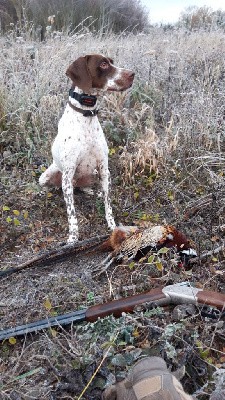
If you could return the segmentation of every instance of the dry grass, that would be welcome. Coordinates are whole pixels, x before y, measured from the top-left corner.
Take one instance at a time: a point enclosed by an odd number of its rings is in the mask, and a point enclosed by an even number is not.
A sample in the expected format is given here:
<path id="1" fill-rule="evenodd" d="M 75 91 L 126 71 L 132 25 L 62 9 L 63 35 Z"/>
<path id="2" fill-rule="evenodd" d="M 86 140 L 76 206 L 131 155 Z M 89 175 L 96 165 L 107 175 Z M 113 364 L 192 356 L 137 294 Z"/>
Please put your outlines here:
<path id="1" fill-rule="evenodd" d="M 13 35 L 0 39 L 3 50 L 0 62 L 1 187 L 2 203 L 10 209 L 3 209 L 0 227 L 2 249 L 4 253 L 1 268 L 9 267 L 29 257 L 36 252 L 67 237 L 67 222 L 64 202 L 60 191 L 41 192 L 37 182 L 42 166 L 50 161 L 50 146 L 57 129 L 57 123 L 66 102 L 70 83 L 64 74 L 68 64 L 80 55 L 99 52 L 111 56 L 118 65 L 131 68 L 136 72 L 135 84 L 129 92 L 121 94 L 106 94 L 102 100 L 100 117 L 110 148 L 110 168 L 112 176 L 112 201 L 116 221 L 126 224 L 150 222 L 175 224 L 194 240 L 199 252 L 210 250 L 224 243 L 225 158 L 224 151 L 225 36 L 222 31 L 190 33 L 152 29 L 149 34 L 108 36 L 91 34 L 86 32 L 71 36 L 59 36 L 42 43 L 26 41 Z M 151 353 L 162 354 L 170 366 L 188 365 L 185 387 L 190 393 L 195 392 L 198 400 L 208 400 L 213 388 L 209 383 L 215 366 L 224 367 L 224 332 L 214 322 L 205 320 L 198 314 L 187 318 L 181 324 L 171 321 L 172 309 L 153 314 L 151 318 L 136 316 L 117 321 L 112 319 L 62 332 L 44 333 L 18 340 L 15 345 L 5 342 L 0 348 L 0 369 L 3 399 L 17 400 L 44 399 L 75 399 L 87 384 L 104 355 L 104 350 L 119 331 L 119 338 L 100 373 L 84 399 L 98 399 L 107 377 L 126 373 L 126 368 L 117 365 L 114 357 L 121 353 L 133 362 L 135 358 L 131 350 Z M 1 281 L 3 292 L 0 305 L 2 327 L 16 324 L 100 302 L 112 296 L 125 295 L 152 287 L 158 282 L 164 284 L 189 279 L 213 290 L 224 291 L 224 256 L 221 252 L 217 257 L 209 258 L 206 262 L 196 266 L 188 273 L 175 268 L 172 264 L 159 274 L 153 274 L 149 265 L 136 265 L 132 271 L 128 266 L 118 267 L 100 281 L 93 281 L 90 272 L 91 266 L 100 260 L 80 258 L 42 269 L 37 268 Z M 79 193 L 76 198 L 81 238 L 104 232 L 106 228 L 101 200 L 85 199 Z M 175 324 L 174 334 L 165 336 L 164 332 L 171 323 Z M 45 309 L 45 299 L 51 301 L 52 309 Z M 28 371 L 31 375 L 23 378 Z"/>
<path id="2" fill-rule="evenodd" d="M 125 146 L 121 155 L 121 165 L 123 174 L 123 178 L 125 183 L 134 183 L 136 175 L 141 175 L 144 173 L 151 176 L 152 171 L 158 175 L 160 167 L 163 163 L 163 159 L 166 155 L 166 151 L 163 147 L 155 131 L 146 128 L 146 132 L 134 142 L 130 142 L 130 147 L 129 151 Z"/>
<path id="3" fill-rule="evenodd" d="M 1 91 L 1 119 L 4 131 L 2 138 L 6 145 L 14 146 L 16 140 L 20 151 L 22 144 L 33 153 L 37 147 L 54 137 L 57 123 L 67 97 L 68 85 L 65 73 L 68 64 L 79 55 L 96 52 L 100 52 L 112 56 L 117 64 L 131 68 L 136 71 L 136 86 L 133 91 L 131 100 L 126 94 L 125 107 L 129 109 L 128 127 L 129 131 L 123 140 L 130 140 L 144 132 L 144 125 L 150 125 L 159 135 L 159 127 L 165 131 L 170 125 L 170 134 L 178 139 L 178 149 L 188 148 L 199 155 L 207 149 L 218 152 L 223 151 L 223 125 L 224 83 L 223 79 L 224 69 L 224 38 L 222 32 L 185 34 L 181 32 L 167 33 L 152 30 L 151 35 L 96 37 L 89 33 L 60 38 L 41 43 L 16 42 L 13 38 L 1 39 L 3 50 L 0 67 L 2 76 Z M 112 123 L 116 116 L 122 125 L 121 102 L 122 97 L 115 96 L 111 102 L 107 117 Z M 34 53 L 34 59 L 30 58 Z"/>

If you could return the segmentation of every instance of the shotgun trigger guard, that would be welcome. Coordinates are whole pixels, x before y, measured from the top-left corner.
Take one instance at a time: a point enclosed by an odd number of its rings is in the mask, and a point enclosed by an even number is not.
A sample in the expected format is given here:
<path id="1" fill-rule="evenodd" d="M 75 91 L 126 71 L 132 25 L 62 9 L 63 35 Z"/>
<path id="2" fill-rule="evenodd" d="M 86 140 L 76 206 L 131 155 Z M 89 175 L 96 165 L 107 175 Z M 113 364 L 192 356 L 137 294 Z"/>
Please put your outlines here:
<path id="1" fill-rule="evenodd" d="M 162 291 L 168 298 L 170 298 L 171 303 L 176 304 L 180 304 L 189 303 L 197 305 L 196 304 L 198 303 L 196 295 L 200 291 L 204 289 L 195 288 L 188 282 L 182 282 L 173 285 L 169 285 L 163 288 Z"/>

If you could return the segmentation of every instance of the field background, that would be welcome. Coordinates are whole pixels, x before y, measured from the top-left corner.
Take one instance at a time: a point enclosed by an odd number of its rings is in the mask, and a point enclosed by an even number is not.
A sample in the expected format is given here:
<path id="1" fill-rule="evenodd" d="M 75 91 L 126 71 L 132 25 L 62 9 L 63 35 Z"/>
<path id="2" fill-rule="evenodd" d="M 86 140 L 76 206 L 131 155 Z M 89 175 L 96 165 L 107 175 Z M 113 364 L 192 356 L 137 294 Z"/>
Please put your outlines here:
<path id="1" fill-rule="evenodd" d="M 2 270 L 26 260 L 41 250 L 48 249 L 67 238 L 67 217 L 61 190 L 42 191 L 38 184 L 38 177 L 51 161 L 50 147 L 57 130 L 57 124 L 67 101 L 70 84 L 65 74 L 66 67 L 80 55 L 102 53 L 113 58 L 116 65 L 132 69 L 136 74 L 133 89 L 121 94 L 105 94 L 100 101 L 100 118 L 110 149 L 109 163 L 112 179 L 112 203 L 116 222 L 124 224 L 168 223 L 176 226 L 195 242 L 198 254 L 215 249 L 224 244 L 225 222 L 224 204 L 225 196 L 225 139 L 225 36 L 222 30 L 189 32 L 182 30 L 167 30 L 153 27 L 148 33 L 132 34 L 96 34 L 84 29 L 72 35 L 56 34 L 42 42 L 30 40 L 29 35 L 17 36 L 13 31 L 0 39 L 2 51 L 0 62 L 1 185 L 2 213 L 0 228 L 1 236 Z M 205 400 L 217 389 L 222 393 L 224 381 L 219 372 L 217 380 L 213 374 L 218 367 L 224 373 L 225 361 L 224 322 L 203 318 L 197 309 L 181 321 L 174 315 L 172 309 L 155 310 L 151 315 L 137 314 L 116 320 L 111 317 L 93 324 L 85 324 L 68 330 L 45 332 L 1 344 L 0 383 L 2 399 L 77 399 L 93 375 L 108 347 L 112 345 L 103 365 L 82 398 L 87 399 L 98 399 L 106 382 L 123 376 L 126 371 L 141 354 L 161 354 L 172 369 L 186 364 L 187 372 L 182 382 L 189 393 L 195 393 L 196 399 Z M 225 292 L 224 255 L 222 251 L 195 265 L 186 272 L 167 259 L 162 270 L 148 263 L 113 267 L 106 276 L 94 280 L 90 269 L 105 256 L 75 257 L 50 267 L 35 268 L 1 279 L 0 322 L 1 329 L 72 310 L 154 287 L 186 280 L 192 281 L 201 287 Z M 75 197 L 81 239 L 107 233 L 102 200 L 85 197 L 78 192 Z M 210 397 L 214 400 L 222 397 Z"/>

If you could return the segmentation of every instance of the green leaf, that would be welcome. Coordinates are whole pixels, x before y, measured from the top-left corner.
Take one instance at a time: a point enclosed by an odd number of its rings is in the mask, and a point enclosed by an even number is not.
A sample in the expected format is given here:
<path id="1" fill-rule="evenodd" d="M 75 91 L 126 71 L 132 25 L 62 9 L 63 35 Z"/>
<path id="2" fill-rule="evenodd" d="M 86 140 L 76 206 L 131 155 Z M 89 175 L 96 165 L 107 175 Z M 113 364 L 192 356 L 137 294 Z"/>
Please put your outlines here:
<path id="1" fill-rule="evenodd" d="M 197 347 L 202 349 L 203 347 L 203 345 L 201 341 L 200 340 L 196 340 L 196 342 L 195 343 Z"/>
<path id="2" fill-rule="evenodd" d="M 47 310 L 51 310 L 52 306 L 52 305 L 49 299 L 46 299 L 44 302 L 44 306 Z"/>
<path id="3" fill-rule="evenodd" d="M 116 153 L 116 149 L 114 148 L 110 148 L 109 150 L 109 154 L 110 156 Z"/>
<path id="4" fill-rule="evenodd" d="M 104 379 L 100 377 L 96 378 L 95 378 L 93 386 L 93 388 L 97 388 L 103 390 L 105 385 L 105 379 Z"/>
<path id="5" fill-rule="evenodd" d="M 42 371 L 43 370 L 42 367 L 38 367 L 38 368 L 32 370 L 20 375 L 13 378 L 8 382 L 6 384 L 2 385 L 0 385 L 0 390 L 7 386 L 8 383 L 13 383 L 11 382 L 17 381 L 23 379 L 27 377 L 29 377 L 37 373 Z"/>
<path id="6" fill-rule="evenodd" d="M 13 222 L 15 226 L 19 226 L 20 225 L 20 221 L 16 218 L 15 219 L 14 217 Z"/>
<path id="7" fill-rule="evenodd" d="M 163 266 L 161 262 L 156 262 L 156 266 L 159 271 L 162 271 L 163 270 Z"/>
<path id="8" fill-rule="evenodd" d="M 38 368 L 32 370 L 18 376 L 12 379 L 14 380 L 11 381 L 15 381 L 26 378 L 27 377 L 31 376 L 42 370 L 42 367 L 38 367 Z"/>
<path id="9" fill-rule="evenodd" d="M 165 254 L 170 250 L 166 247 L 161 248 L 158 252 L 158 254 Z"/>
<path id="10" fill-rule="evenodd" d="M 15 345 L 17 341 L 15 337 L 10 337 L 9 339 L 9 343 L 13 345 Z"/>
<path id="11" fill-rule="evenodd" d="M 169 200 L 173 201 L 174 200 L 174 196 L 172 192 L 173 191 L 168 191 L 167 195 Z"/>
<path id="12" fill-rule="evenodd" d="M 12 222 L 12 219 L 9 215 L 6 219 L 7 224 L 8 223 Z"/>
<path id="13" fill-rule="evenodd" d="M 152 263 L 153 263 L 155 256 L 154 254 L 152 255 L 148 258 L 147 262 L 151 264 Z"/>
<path id="14" fill-rule="evenodd" d="M 49 330 L 51 334 L 54 338 L 57 336 L 57 331 L 55 329 L 51 328 Z"/>
<path id="15" fill-rule="evenodd" d="M 122 354 L 118 353 L 120 354 L 115 355 L 111 361 L 111 363 L 115 366 L 122 367 L 126 367 L 127 363 L 125 358 Z"/>
<path id="16" fill-rule="evenodd" d="M 142 349 L 138 348 L 135 349 L 125 353 L 124 356 L 126 360 L 127 364 L 128 365 L 132 365 L 138 358 L 142 353 Z M 140 335 L 136 336 L 137 337 Z"/>
<path id="17" fill-rule="evenodd" d="M 133 261 L 129 264 L 129 268 L 132 269 L 134 268 L 135 264 L 135 262 Z"/>
<path id="18" fill-rule="evenodd" d="M 204 350 L 199 349 L 199 351 L 201 358 L 205 360 L 206 359 L 208 358 L 210 353 L 210 349 L 208 348 Z"/>
<path id="19" fill-rule="evenodd" d="M 159 221 L 160 215 L 158 214 L 154 214 L 153 217 L 155 222 L 158 222 Z"/>
<path id="20" fill-rule="evenodd" d="M 3 211 L 9 211 L 10 209 L 11 208 L 7 206 L 3 206 L 2 210 L 3 208 Z"/>
<path id="21" fill-rule="evenodd" d="M 80 369 L 80 361 L 75 359 L 76 360 L 72 360 L 71 362 L 71 366 L 72 364 L 73 369 Z"/>
<path id="22" fill-rule="evenodd" d="M 95 299 L 95 297 L 94 292 L 88 292 L 87 295 L 87 301 L 90 302 L 94 303 Z"/>
<path id="23" fill-rule="evenodd" d="M 17 216 L 21 215 L 20 214 L 20 211 L 18 210 L 13 210 L 13 214 Z"/>
<path id="24" fill-rule="evenodd" d="M 28 211 L 25 210 L 23 213 L 23 218 L 26 219 L 28 218 Z"/>
<path id="25" fill-rule="evenodd" d="M 100 345 L 102 346 L 99 346 L 103 349 L 106 349 L 112 346 L 116 347 L 115 346 L 115 342 L 113 340 L 111 341 L 107 341 Z"/>

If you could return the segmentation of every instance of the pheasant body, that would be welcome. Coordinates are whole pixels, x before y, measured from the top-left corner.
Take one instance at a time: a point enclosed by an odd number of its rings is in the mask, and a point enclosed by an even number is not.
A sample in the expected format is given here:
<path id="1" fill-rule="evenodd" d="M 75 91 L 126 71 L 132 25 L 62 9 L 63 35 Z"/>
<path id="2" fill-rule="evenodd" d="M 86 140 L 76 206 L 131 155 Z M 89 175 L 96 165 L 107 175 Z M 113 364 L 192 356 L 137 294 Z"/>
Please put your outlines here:
<path id="1" fill-rule="evenodd" d="M 185 259 L 196 256 L 196 252 L 192 247 L 191 241 L 180 231 L 173 226 L 169 225 L 155 225 L 147 228 L 129 227 L 117 227 L 106 242 L 111 252 L 107 258 L 102 262 L 104 272 L 112 262 L 135 259 L 139 259 L 144 256 L 150 251 L 157 251 L 163 247 L 172 248 L 181 255 Z M 104 249 L 104 242 L 103 247 Z"/>

